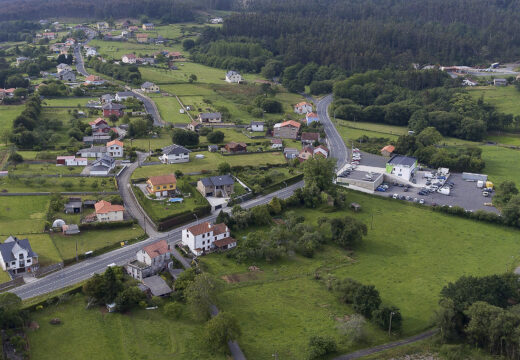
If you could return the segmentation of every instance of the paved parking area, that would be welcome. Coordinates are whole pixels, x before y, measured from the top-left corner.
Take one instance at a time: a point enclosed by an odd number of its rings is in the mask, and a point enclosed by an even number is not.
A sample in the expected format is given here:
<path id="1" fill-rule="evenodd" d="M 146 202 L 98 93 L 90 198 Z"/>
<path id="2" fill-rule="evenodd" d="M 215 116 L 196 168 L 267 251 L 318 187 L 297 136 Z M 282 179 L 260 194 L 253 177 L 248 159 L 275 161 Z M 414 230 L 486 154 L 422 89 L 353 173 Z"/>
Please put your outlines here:
<path id="1" fill-rule="evenodd" d="M 416 198 L 425 200 L 425 205 L 431 205 L 435 203 L 438 205 L 444 205 L 459 206 L 471 211 L 482 210 L 498 213 L 499 212 L 495 207 L 483 205 L 486 203 L 492 203 L 492 196 L 486 197 L 482 196 L 482 189 L 477 188 L 476 182 L 468 182 L 462 179 L 462 174 L 456 173 L 452 173 L 448 180 L 455 184 L 449 196 L 438 193 L 432 193 L 423 196 L 418 194 L 419 188 L 410 188 L 408 192 L 405 192 L 403 188 L 396 186 L 392 186 L 385 192 L 375 192 L 376 195 L 388 197 L 394 194 L 410 196 L 412 200 Z"/>

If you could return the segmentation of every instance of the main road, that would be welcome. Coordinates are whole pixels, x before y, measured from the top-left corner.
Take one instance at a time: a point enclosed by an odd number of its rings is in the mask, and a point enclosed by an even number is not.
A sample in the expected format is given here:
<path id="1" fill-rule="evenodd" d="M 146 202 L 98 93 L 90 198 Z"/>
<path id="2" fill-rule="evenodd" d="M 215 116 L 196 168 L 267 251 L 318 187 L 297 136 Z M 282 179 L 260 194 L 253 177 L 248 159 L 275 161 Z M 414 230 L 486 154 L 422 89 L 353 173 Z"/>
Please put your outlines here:
<path id="1" fill-rule="evenodd" d="M 181 241 L 181 227 L 164 233 L 156 231 L 154 225 L 141 208 L 131 191 L 130 178 L 131 174 L 145 158 L 146 154 L 138 154 L 138 160 L 126 168 L 120 175 L 118 181 L 119 188 L 125 204 L 125 208 L 130 215 L 137 220 L 140 226 L 146 230 L 149 238 L 141 242 L 126 246 L 121 248 L 86 260 L 25 284 L 10 291 L 25 299 L 48 293 L 80 282 L 89 278 L 95 273 L 102 273 L 108 265 L 113 263 L 122 265 L 133 259 L 137 250 L 160 239 L 165 239 L 171 244 L 175 244 Z M 324 125 L 331 154 L 337 161 L 338 170 L 347 162 L 348 157 L 346 147 L 329 117 L 328 108 L 332 100 L 332 94 L 316 102 L 317 112 L 320 120 Z M 303 187 L 302 181 L 285 188 L 264 196 L 252 199 L 241 204 L 243 208 L 250 208 L 267 203 L 274 197 L 285 199 L 293 194 L 294 190 Z M 216 214 L 200 219 L 194 217 L 194 221 L 183 227 L 188 227 L 204 221 L 212 221 L 216 220 Z M 186 264 L 186 260 L 175 253 L 180 261 Z"/>

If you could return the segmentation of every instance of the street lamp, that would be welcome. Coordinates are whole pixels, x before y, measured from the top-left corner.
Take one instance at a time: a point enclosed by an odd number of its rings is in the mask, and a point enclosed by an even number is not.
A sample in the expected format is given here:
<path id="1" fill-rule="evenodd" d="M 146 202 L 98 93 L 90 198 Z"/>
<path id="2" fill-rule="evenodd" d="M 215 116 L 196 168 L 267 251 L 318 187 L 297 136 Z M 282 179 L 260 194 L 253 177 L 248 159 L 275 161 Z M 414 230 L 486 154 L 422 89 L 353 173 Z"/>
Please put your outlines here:
<path id="1" fill-rule="evenodd" d="M 393 312 L 390 312 L 390 316 L 389 327 L 388 335 L 390 336 L 391 334 L 392 318 L 395 313 L 396 312 L 391 311 Z"/>

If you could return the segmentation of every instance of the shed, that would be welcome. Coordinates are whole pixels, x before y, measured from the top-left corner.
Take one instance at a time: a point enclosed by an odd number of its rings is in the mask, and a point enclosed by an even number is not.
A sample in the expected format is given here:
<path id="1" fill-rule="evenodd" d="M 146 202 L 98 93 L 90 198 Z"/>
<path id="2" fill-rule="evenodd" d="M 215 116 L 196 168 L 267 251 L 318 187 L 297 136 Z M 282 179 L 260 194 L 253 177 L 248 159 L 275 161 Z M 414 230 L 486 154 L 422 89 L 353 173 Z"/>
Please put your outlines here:
<path id="1" fill-rule="evenodd" d="M 149 288 L 152 295 L 155 296 L 162 296 L 170 294 L 172 290 L 168 285 L 165 280 L 158 275 L 153 275 L 155 276 L 148 277 L 143 279 L 142 282 L 145 286 Z"/>
<path id="2" fill-rule="evenodd" d="M 116 310 L 116 305 L 114 301 L 113 303 L 107 304 L 106 303 L 106 307 L 109 313 L 115 312 Z"/>
<path id="3" fill-rule="evenodd" d="M 360 211 L 361 209 L 361 205 L 355 202 L 354 202 L 350 204 L 350 208 L 354 210 L 356 212 Z"/>

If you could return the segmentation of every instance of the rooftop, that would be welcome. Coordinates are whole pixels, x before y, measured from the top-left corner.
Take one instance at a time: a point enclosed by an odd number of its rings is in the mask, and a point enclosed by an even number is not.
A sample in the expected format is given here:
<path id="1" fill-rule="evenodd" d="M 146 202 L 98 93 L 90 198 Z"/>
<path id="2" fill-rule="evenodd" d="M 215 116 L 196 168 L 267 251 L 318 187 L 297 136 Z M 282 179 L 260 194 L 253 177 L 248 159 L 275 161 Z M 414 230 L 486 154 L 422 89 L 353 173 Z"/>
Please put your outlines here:
<path id="1" fill-rule="evenodd" d="M 191 152 L 191 151 L 182 146 L 176 144 L 172 144 L 174 145 L 167 146 L 163 148 L 162 149 L 163 154 L 169 155 L 172 154 L 176 155 L 177 154 L 183 154 Z M 195 123 L 198 124 L 200 123 Z"/>
<path id="2" fill-rule="evenodd" d="M 144 247 L 143 249 L 152 259 L 158 256 L 163 255 L 169 252 L 170 248 L 166 240 L 161 240 L 149 245 Z"/>
<path id="3" fill-rule="evenodd" d="M 274 127 L 277 128 L 281 127 L 290 126 L 300 128 L 301 124 L 293 120 L 289 120 L 284 122 L 275 124 Z"/>
<path id="4" fill-rule="evenodd" d="M 148 180 L 152 186 L 162 185 L 176 183 L 176 176 L 173 174 L 168 174 L 166 175 L 153 176 L 148 179 Z"/>
<path id="5" fill-rule="evenodd" d="M 142 283 L 149 288 L 153 296 L 162 296 L 168 294 L 172 292 L 172 290 L 168 285 L 165 280 L 158 275 L 153 276 L 142 279 Z"/>
<path id="6" fill-rule="evenodd" d="M 220 176 L 216 176 L 204 178 L 200 179 L 204 186 L 216 186 L 229 185 L 233 185 L 235 181 L 234 180 L 230 175 L 218 175 Z"/>
<path id="7" fill-rule="evenodd" d="M 388 162 L 388 164 L 392 165 L 396 165 L 407 166 L 409 167 L 414 165 L 417 161 L 417 159 L 413 157 L 404 156 L 400 155 L 394 155 Z"/>
<path id="8" fill-rule="evenodd" d="M 96 214 L 108 213 L 109 212 L 124 211 L 124 207 L 120 205 L 112 205 L 111 203 L 104 200 L 101 200 L 94 205 Z"/>

